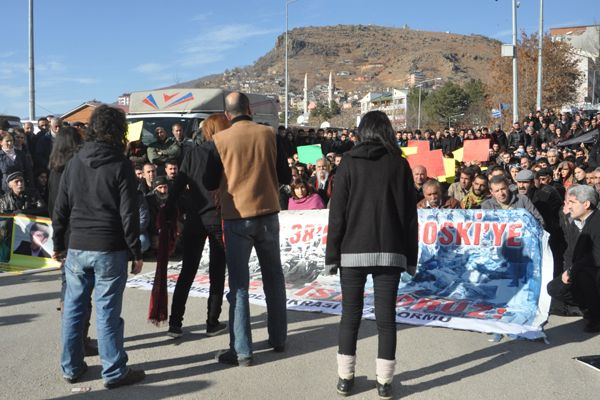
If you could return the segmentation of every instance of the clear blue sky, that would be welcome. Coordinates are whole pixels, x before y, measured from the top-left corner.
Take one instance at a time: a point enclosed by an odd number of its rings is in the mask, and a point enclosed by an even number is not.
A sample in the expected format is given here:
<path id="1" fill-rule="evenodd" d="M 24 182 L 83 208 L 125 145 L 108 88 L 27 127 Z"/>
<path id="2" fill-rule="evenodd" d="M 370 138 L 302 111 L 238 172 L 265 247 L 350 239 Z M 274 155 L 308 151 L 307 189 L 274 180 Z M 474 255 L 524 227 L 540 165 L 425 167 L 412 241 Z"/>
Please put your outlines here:
<path id="1" fill-rule="evenodd" d="M 175 0 L 164 1 L 118 0 L 87 1 L 77 0 L 35 0 L 36 116 L 64 113 L 91 99 L 113 103 L 121 93 L 155 88 L 193 79 L 229 68 L 250 64 L 274 47 L 277 36 L 285 31 L 285 0 L 253 0 L 205 1 Z M 511 39 L 511 0 L 362 0 L 299 0 L 289 5 L 289 27 L 347 24 L 369 24 L 400 27 L 406 24 L 413 29 L 485 35 L 508 43 Z M 2 30 L 0 37 L 0 113 L 28 117 L 28 0 L 1 0 Z M 545 0 L 545 28 L 600 23 L 597 0 Z M 523 0 L 519 9 L 519 30 L 537 31 L 539 0 Z"/>

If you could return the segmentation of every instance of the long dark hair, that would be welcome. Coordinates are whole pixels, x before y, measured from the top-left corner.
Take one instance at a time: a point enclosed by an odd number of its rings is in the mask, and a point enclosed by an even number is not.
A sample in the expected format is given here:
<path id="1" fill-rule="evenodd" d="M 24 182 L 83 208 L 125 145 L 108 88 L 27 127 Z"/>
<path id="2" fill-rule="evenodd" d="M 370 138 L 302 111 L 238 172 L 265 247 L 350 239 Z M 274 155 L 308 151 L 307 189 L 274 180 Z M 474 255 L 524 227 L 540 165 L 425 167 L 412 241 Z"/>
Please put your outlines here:
<path id="1" fill-rule="evenodd" d="M 400 155 L 402 154 L 396 142 L 395 136 L 395 132 L 387 115 L 380 111 L 370 111 L 363 116 L 358 128 L 358 137 L 360 142 L 381 143 L 390 153 Z"/>
<path id="2" fill-rule="evenodd" d="M 74 127 L 62 127 L 59 131 L 55 138 L 49 158 L 49 169 L 58 172 L 62 172 L 66 164 L 78 150 L 82 143 L 82 139 L 79 130 Z"/>

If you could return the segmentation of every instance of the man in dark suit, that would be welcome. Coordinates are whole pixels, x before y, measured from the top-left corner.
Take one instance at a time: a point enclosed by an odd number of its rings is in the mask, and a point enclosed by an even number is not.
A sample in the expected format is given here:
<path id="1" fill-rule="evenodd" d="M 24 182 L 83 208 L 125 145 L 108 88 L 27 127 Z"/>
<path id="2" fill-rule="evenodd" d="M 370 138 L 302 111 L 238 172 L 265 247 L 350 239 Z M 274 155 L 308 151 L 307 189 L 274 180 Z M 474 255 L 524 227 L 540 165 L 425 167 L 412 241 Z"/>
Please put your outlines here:
<path id="1" fill-rule="evenodd" d="M 36 257 L 51 258 L 51 255 L 43 249 L 43 246 L 47 241 L 50 235 L 50 229 L 48 225 L 43 223 L 36 222 L 31 224 L 29 229 L 30 237 L 30 241 L 22 241 L 14 252 L 16 254 Z"/>
<path id="2" fill-rule="evenodd" d="M 563 274 L 550 282 L 547 287 L 549 295 L 571 305 L 575 305 L 587 310 L 585 317 L 588 321 L 583 331 L 592 333 L 600 333 L 600 214 L 597 210 L 598 202 L 598 195 L 592 186 L 578 185 L 569 189 L 566 196 L 566 208 L 572 221 L 573 229 L 566 229 L 565 234 L 568 246 L 565 256 L 565 270 Z"/>

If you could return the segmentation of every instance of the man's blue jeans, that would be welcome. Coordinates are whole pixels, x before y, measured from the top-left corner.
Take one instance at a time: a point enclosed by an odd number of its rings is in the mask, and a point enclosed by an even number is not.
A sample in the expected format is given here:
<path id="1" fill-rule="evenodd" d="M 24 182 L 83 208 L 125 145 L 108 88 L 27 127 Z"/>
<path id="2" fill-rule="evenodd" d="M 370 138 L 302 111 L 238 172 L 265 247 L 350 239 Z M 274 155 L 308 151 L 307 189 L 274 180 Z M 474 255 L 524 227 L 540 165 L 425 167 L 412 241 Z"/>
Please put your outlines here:
<path id="1" fill-rule="evenodd" d="M 281 264 L 279 240 L 279 221 L 277 213 L 265 216 L 245 219 L 229 220 L 224 221 L 225 248 L 229 280 L 229 291 L 227 298 L 230 304 L 229 313 L 230 348 L 236 352 L 239 360 L 252 357 L 252 340 L 250 322 L 249 299 L 249 268 L 248 263 L 252 248 L 255 248 L 261 268 L 262 281 L 267 305 L 269 342 L 272 347 L 285 345 L 287 334 L 286 296 L 284 277 Z"/>
<path id="2" fill-rule="evenodd" d="M 124 322 L 121 316 L 123 294 L 127 277 L 127 268 L 128 254 L 126 250 L 108 252 L 75 250 L 69 248 L 64 266 L 66 274 L 66 289 L 62 327 L 63 349 L 61 363 L 64 377 L 71 378 L 77 376 L 81 373 L 84 367 L 83 328 L 92 290 L 94 291 L 94 301 L 96 305 L 96 319 L 99 354 L 102 362 L 102 375 L 105 382 L 109 383 L 120 379 L 127 371 L 126 365 L 128 358 L 123 346 Z"/>

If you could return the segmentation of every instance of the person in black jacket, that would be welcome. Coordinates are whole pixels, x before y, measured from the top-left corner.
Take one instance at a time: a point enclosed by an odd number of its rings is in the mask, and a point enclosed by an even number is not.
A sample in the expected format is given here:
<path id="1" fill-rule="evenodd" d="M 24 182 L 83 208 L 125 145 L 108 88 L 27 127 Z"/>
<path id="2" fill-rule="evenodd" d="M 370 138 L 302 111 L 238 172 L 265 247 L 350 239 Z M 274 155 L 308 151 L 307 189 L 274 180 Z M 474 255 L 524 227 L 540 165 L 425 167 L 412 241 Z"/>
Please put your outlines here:
<path id="1" fill-rule="evenodd" d="M 396 343 L 395 309 L 397 290 L 401 272 L 415 273 L 418 253 L 416 198 L 412 173 L 395 142 L 394 132 L 388 117 L 381 111 L 372 111 L 363 116 L 358 130 L 359 144 L 346 153 L 336 173 L 336 182 L 330 204 L 328 240 L 326 250 L 326 266 L 330 273 L 340 269 L 343 309 L 339 332 L 338 365 L 338 393 L 348 395 L 353 385 L 357 335 L 362 315 L 364 286 L 368 275 L 373 275 L 375 295 L 375 310 L 379 339 L 379 348 L 376 362 L 377 388 L 380 396 L 391 397 L 391 383 L 394 375 Z"/>
<path id="2" fill-rule="evenodd" d="M 583 185 L 572 186 L 567 192 L 566 199 L 566 208 L 572 221 L 569 228 L 565 229 L 565 233 L 568 246 L 565 257 L 566 270 L 548 284 L 547 289 L 550 296 L 571 305 L 587 308 L 587 316 L 588 322 L 583 330 L 590 333 L 600 333 L 600 214 L 597 209 L 598 205 L 598 195 L 592 187 Z"/>
<path id="3" fill-rule="evenodd" d="M 63 343 L 61 363 L 64 379 L 71 383 L 77 382 L 87 369 L 84 359 L 82 340 L 83 327 L 90 291 L 95 290 L 98 341 L 105 387 L 112 388 L 135 383 L 145 379 L 144 371 L 131 369 L 126 366 L 128 358 L 123 346 L 124 323 L 120 316 L 127 275 L 128 258 L 133 257 L 132 273 L 139 274 L 143 265 L 139 236 L 140 228 L 135 176 L 132 164 L 124 155 L 124 144 L 127 125 L 124 113 L 120 109 L 102 105 L 96 108 L 90 119 L 90 125 L 82 148 L 67 164 L 63 172 L 53 213 L 53 228 L 54 258 L 58 260 L 65 259 L 64 266 L 67 280 L 62 327 Z M 70 231 L 68 250 L 65 240 L 68 227 Z"/>
<path id="4" fill-rule="evenodd" d="M 217 192 L 208 192 L 203 183 L 203 178 L 206 168 L 209 150 L 205 144 L 190 149 L 183 159 L 179 173 L 169 194 L 168 207 L 171 209 L 175 207 L 178 200 L 183 200 L 185 212 L 185 218 L 183 232 L 183 251 L 182 268 L 174 291 L 167 335 L 174 338 L 182 336 L 182 323 L 186 304 L 190 289 L 197 272 L 205 242 L 208 237 L 210 250 L 209 269 L 209 278 L 210 284 L 208 304 L 208 314 L 206 322 L 206 334 L 211 337 L 226 330 L 227 326 L 219 321 L 223 299 L 226 264 L 220 213 L 218 206 L 218 197 Z M 203 134 L 207 142 L 212 141 L 212 135 L 231 126 L 224 114 L 219 114 L 210 115 L 203 123 Z M 185 187 L 189 187 L 188 191 L 184 194 Z"/>

